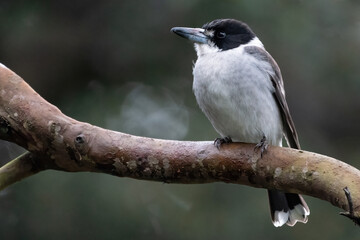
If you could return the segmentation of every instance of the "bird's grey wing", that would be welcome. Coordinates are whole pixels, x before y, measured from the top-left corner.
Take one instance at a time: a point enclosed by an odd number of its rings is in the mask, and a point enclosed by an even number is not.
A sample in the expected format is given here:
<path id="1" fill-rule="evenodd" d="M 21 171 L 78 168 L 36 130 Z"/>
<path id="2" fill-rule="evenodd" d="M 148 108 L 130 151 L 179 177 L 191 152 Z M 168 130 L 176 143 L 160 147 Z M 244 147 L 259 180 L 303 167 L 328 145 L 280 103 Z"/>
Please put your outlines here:
<path id="1" fill-rule="evenodd" d="M 289 146 L 292 148 L 300 149 L 300 146 L 295 126 L 291 116 L 289 110 L 285 97 L 285 93 L 284 89 L 283 82 L 280 70 L 276 62 L 267 51 L 261 48 L 254 46 L 245 47 L 245 51 L 249 54 L 262 61 L 269 63 L 269 69 L 264 69 L 269 75 L 275 90 L 274 94 L 273 94 L 276 101 L 279 107 L 280 113 L 282 118 L 285 136 Z"/>

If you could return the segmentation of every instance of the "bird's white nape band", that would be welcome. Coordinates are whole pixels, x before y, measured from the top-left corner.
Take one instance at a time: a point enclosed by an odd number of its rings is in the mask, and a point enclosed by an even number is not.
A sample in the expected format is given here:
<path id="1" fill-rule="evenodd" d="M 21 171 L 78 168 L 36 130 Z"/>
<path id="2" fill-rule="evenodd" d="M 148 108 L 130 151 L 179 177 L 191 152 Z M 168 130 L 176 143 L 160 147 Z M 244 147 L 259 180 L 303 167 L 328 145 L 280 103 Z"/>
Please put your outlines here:
<path id="1" fill-rule="evenodd" d="M 275 211 L 274 215 L 274 219 L 273 223 L 275 227 L 280 227 L 286 223 L 288 221 L 289 217 L 289 212 L 279 211 Z"/>
<path id="2" fill-rule="evenodd" d="M 0 62 L 0 67 L 8 69 L 6 66 L 1 63 Z"/>
<path id="3" fill-rule="evenodd" d="M 264 48 L 264 45 L 263 44 L 258 37 L 254 37 L 252 40 L 247 43 L 243 45 L 244 47 L 249 46 L 255 46 L 261 48 L 265 49 Z"/>

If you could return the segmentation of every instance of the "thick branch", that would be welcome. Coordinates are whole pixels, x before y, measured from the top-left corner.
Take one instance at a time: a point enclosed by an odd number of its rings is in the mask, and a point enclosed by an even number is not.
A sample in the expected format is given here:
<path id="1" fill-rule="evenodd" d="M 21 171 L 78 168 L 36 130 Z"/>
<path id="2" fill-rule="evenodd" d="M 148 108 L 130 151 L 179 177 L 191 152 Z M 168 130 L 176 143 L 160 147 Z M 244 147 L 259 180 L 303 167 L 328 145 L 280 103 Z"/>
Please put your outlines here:
<path id="1" fill-rule="evenodd" d="M 174 183 L 203 183 L 219 181 L 305 194 L 325 200 L 345 210 L 349 210 L 347 199 L 342 189 L 347 186 L 351 193 L 353 208 L 353 215 L 358 218 L 360 214 L 360 172 L 356 169 L 338 160 L 314 153 L 286 148 L 274 147 L 269 147 L 267 153 L 260 159 L 260 153 L 254 151 L 254 144 L 237 143 L 224 145 L 219 151 L 211 142 L 193 142 L 162 140 L 134 136 L 104 129 L 85 123 L 79 122 L 66 116 L 58 109 L 44 100 L 19 77 L 8 69 L 0 65 L 0 138 L 19 144 L 30 152 L 14 160 L 0 169 L 0 188 L 5 187 L 15 181 L 45 169 L 54 169 L 73 172 L 82 171 L 100 172 L 125 177 Z"/>

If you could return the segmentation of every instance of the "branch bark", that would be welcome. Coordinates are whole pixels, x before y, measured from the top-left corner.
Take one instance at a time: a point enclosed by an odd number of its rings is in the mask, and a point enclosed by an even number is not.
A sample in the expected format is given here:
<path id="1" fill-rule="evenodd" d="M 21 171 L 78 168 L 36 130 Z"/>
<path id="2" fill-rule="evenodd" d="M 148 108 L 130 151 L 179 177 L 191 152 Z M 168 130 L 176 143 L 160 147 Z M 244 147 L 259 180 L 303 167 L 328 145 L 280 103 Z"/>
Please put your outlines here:
<path id="1" fill-rule="evenodd" d="M 219 181 L 246 185 L 259 188 L 276 189 L 288 192 L 305 194 L 328 201 L 332 204 L 345 210 L 349 211 L 349 203 L 343 191 L 346 186 L 350 192 L 353 209 L 351 213 L 352 219 L 360 219 L 360 171 L 345 163 L 326 156 L 300 150 L 270 146 L 266 154 L 261 159 L 259 152 L 254 151 L 254 144 L 236 143 L 223 145 L 219 151 L 211 142 L 197 142 L 164 140 L 140 137 L 104 129 L 85 123 L 77 121 L 65 115 L 57 108 L 46 101 L 39 95 L 24 81 L 12 71 L 0 64 L 0 138 L 17 144 L 30 151 L 0 168 L 0 190 L 21 179 L 47 169 L 54 169 L 63 171 L 76 172 L 84 171 L 105 173 L 121 177 L 127 177 L 145 180 L 162 181 L 168 183 L 206 183 Z"/>

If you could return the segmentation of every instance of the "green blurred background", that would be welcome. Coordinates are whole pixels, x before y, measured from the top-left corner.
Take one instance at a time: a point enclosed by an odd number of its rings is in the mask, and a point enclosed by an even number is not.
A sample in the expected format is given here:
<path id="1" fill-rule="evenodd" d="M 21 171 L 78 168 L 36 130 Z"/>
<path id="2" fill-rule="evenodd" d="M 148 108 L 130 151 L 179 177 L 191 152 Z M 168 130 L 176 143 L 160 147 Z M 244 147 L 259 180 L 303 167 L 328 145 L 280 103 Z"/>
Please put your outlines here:
<path id="1" fill-rule="evenodd" d="M 183 140 L 212 140 L 218 136 L 197 106 L 192 93 L 192 63 L 197 57 L 190 43 L 169 32 L 172 26 L 202 26 L 205 22 L 218 18 L 235 18 L 247 22 L 258 35 L 282 69 L 288 101 L 300 138 L 303 149 L 335 157 L 360 168 L 359 134 L 360 130 L 360 3 L 356 1 L 340 1 L 318 0 L 310 1 L 290 0 L 206 1 L 202 0 L 94 1 L 8 1 L 0 0 L 0 61 L 21 76 L 46 99 L 57 106 L 66 114 L 76 119 L 110 129 L 143 136 Z M 340 210 L 323 201 L 305 196 L 311 210 L 309 222 L 305 225 L 300 223 L 293 227 L 274 228 L 270 221 L 266 190 L 222 183 L 199 185 L 172 185 L 121 178 L 93 173 L 70 173 L 47 171 L 17 183 L 0 193 L 0 239 L 316 239 L 359 239 L 360 231 L 348 220 L 338 215 Z M 10 143 L 0 142 L 1 165 L 17 156 L 22 150 Z"/>

